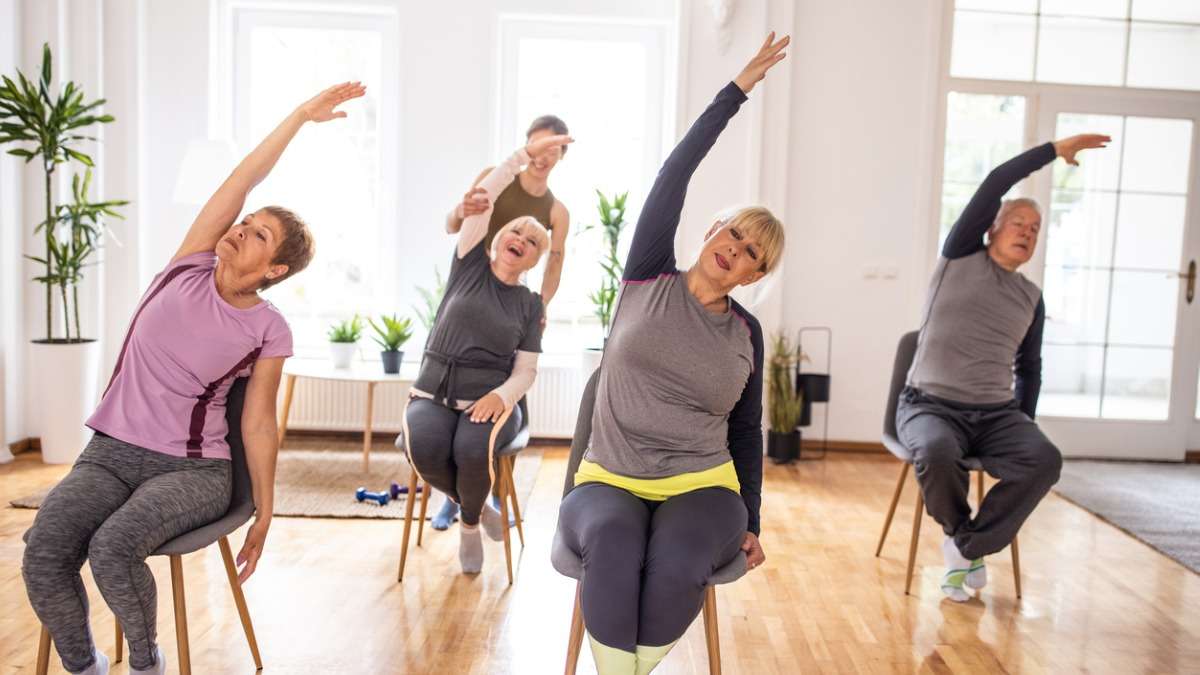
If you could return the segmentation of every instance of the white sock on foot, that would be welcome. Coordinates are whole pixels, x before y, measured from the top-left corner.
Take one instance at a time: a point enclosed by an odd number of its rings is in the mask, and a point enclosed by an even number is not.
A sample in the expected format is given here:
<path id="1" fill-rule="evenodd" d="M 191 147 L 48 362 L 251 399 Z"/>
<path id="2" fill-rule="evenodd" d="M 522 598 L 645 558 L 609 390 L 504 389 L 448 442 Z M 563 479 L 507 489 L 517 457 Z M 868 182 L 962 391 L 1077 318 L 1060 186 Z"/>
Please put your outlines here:
<path id="1" fill-rule="evenodd" d="M 480 517 L 483 528 L 488 537 L 494 541 L 501 541 L 503 534 L 502 515 L 491 503 L 485 502 Z"/>
<path id="2" fill-rule="evenodd" d="M 964 585 L 970 588 L 978 590 L 985 587 L 988 580 L 987 571 L 983 557 L 970 561 L 969 569 L 964 580 Z"/>
<path id="3" fill-rule="evenodd" d="M 108 675 L 109 671 L 109 661 L 107 657 L 104 653 L 100 652 L 94 648 L 93 651 L 94 657 L 94 661 L 92 665 L 81 673 L 83 675 Z"/>
<path id="4" fill-rule="evenodd" d="M 166 660 L 164 655 L 160 646 L 156 645 L 155 650 L 155 654 L 156 660 L 153 666 L 144 670 L 139 670 L 131 666 L 129 672 L 133 675 L 164 675 L 166 672 Z"/>
<path id="5" fill-rule="evenodd" d="M 483 548 L 478 525 L 473 526 L 463 523 L 460 527 L 460 545 L 459 558 L 463 574 L 477 574 L 481 572 L 483 560 Z"/>
<path id="6" fill-rule="evenodd" d="M 946 569 L 941 584 L 941 590 L 948 598 L 956 602 L 965 602 L 971 597 L 966 591 L 963 586 L 965 578 L 972 563 L 960 553 L 952 537 L 946 536 L 942 546 Z"/>

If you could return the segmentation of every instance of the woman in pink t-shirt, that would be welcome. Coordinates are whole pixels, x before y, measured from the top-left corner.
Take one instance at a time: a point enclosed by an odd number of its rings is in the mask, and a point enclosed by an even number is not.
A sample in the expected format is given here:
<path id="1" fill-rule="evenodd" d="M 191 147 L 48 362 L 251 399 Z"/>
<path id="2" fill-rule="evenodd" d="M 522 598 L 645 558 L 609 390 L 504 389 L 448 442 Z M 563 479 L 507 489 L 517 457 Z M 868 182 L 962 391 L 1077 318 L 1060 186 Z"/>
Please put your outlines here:
<path id="1" fill-rule="evenodd" d="M 281 313 L 258 293 L 302 270 L 314 256 L 314 241 L 306 225 L 288 209 L 271 205 L 238 218 L 248 193 L 267 176 L 295 134 L 308 122 L 319 123 L 346 116 L 334 108 L 366 91 L 360 83 L 345 83 L 327 89 L 294 110 L 234 170 L 203 207 L 168 266 L 156 276 L 133 315 L 108 387 L 87 425 L 97 432 L 67 476 L 47 496 L 28 535 L 22 571 L 31 605 L 53 638 L 66 670 L 73 673 L 108 673 L 108 659 L 95 648 L 88 622 L 88 600 L 79 572 L 85 559 L 90 561 L 95 581 L 129 641 L 131 673 L 164 673 L 166 660 L 155 642 L 156 588 L 145 558 L 165 541 L 222 517 L 230 504 L 232 476 L 225 412 L 226 396 L 235 378 L 249 375 L 241 427 L 257 516 L 237 557 L 242 582 L 252 574 L 262 551 L 273 512 L 273 490 L 277 445 L 275 403 L 284 359 L 292 354 L 291 332 Z"/>

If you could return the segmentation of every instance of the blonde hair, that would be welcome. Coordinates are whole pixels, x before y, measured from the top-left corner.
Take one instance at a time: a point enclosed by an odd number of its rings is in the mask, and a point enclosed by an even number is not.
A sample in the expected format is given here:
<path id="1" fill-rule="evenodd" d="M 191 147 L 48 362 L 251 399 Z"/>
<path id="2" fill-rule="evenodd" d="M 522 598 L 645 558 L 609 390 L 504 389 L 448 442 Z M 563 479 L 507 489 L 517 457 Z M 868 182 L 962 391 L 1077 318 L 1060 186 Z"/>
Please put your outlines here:
<path id="1" fill-rule="evenodd" d="M 498 251 L 499 243 L 503 235 L 511 231 L 515 231 L 525 234 L 531 234 L 536 241 L 538 254 L 534 262 L 534 266 L 551 246 L 549 231 L 535 218 L 531 216 L 520 216 L 510 221 L 498 230 L 492 240 L 491 251 L 493 258 Z"/>
<path id="2" fill-rule="evenodd" d="M 767 275 L 775 269 L 782 257 L 785 244 L 785 234 L 783 224 L 769 209 L 759 206 L 733 208 L 725 212 L 720 219 L 726 227 L 736 227 L 746 236 L 753 238 L 759 245 L 762 258 L 760 270 Z"/>

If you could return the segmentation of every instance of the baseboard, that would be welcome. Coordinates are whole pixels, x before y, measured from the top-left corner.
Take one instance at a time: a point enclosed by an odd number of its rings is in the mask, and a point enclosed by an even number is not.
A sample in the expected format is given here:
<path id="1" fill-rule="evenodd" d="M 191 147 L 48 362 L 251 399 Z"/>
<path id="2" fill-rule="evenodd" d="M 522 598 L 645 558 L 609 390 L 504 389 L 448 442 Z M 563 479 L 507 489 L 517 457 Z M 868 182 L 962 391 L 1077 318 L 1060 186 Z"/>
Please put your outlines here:
<path id="1" fill-rule="evenodd" d="M 26 452 L 40 452 L 40 438 L 34 437 L 28 437 L 9 444 L 9 450 L 14 455 L 20 454 Z"/>
<path id="2" fill-rule="evenodd" d="M 880 442 L 867 442 L 843 440 L 829 440 L 826 445 L 821 440 L 809 439 L 802 439 L 802 450 L 820 450 L 824 447 L 833 452 L 839 452 L 869 454 L 889 454 L 885 447 Z"/>
<path id="3" fill-rule="evenodd" d="M 1200 464 L 1200 450 L 1187 450 L 1185 453 L 1184 463 L 1191 464 Z"/>

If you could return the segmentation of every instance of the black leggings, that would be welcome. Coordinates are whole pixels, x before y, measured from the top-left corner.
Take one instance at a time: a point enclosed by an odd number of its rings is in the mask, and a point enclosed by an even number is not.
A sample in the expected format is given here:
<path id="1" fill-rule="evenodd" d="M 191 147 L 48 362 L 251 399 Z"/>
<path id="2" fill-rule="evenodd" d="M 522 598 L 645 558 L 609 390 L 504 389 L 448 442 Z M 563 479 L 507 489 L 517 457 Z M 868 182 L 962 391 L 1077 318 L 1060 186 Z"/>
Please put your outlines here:
<path id="1" fill-rule="evenodd" d="M 565 542 L 583 560 L 582 605 L 586 629 L 594 639 L 607 646 L 634 653 L 636 646 L 666 646 L 680 639 L 702 608 L 708 577 L 737 555 L 746 531 L 747 513 L 742 497 L 724 487 L 699 489 L 658 502 L 641 499 L 625 490 L 601 483 L 586 483 L 573 489 L 561 504 L 559 526 Z"/>
<path id="2" fill-rule="evenodd" d="M 414 467 L 422 478 L 462 507 L 462 521 L 469 525 L 478 525 L 483 506 L 492 487 L 494 474 L 494 458 L 490 462 L 488 441 L 495 424 L 471 422 L 469 413 L 452 409 L 430 399 L 414 398 L 408 405 L 406 420 L 410 458 Z M 520 407 L 514 407 L 510 416 L 498 434 L 495 446 L 498 450 L 511 442 L 522 425 L 522 413 Z"/>

